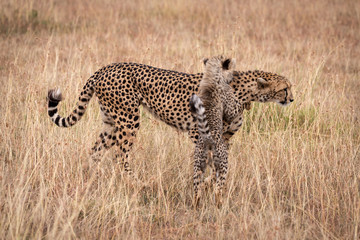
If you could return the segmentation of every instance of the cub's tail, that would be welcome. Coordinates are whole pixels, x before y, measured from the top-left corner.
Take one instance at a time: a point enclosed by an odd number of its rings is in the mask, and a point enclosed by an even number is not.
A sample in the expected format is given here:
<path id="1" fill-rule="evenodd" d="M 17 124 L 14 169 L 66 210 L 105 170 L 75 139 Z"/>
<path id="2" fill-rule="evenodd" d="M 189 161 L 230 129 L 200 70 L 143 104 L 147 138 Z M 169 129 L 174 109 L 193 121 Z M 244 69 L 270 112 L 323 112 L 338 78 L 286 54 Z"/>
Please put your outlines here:
<path id="1" fill-rule="evenodd" d="M 192 114 L 196 117 L 198 124 L 198 131 L 205 144 L 205 145 L 208 150 L 212 150 L 214 146 L 214 143 L 210 133 L 208 123 L 206 119 L 205 108 L 202 101 L 199 96 L 195 94 L 191 96 L 190 103 L 190 110 Z"/>
<path id="2" fill-rule="evenodd" d="M 88 105 L 88 104 L 92 97 L 94 93 L 93 80 L 94 79 L 90 78 L 87 83 L 84 87 L 79 97 L 79 99 L 73 112 L 66 117 L 61 117 L 58 113 L 58 106 L 59 102 L 63 100 L 62 94 L 60 89 L 53 89 L 48 91 L 47 101 L 48 105 L 48 114 L 50 118 L 54 123 L 60 127 L 70 127 L 76 124 L 81 118 L 84 114 Z"/>

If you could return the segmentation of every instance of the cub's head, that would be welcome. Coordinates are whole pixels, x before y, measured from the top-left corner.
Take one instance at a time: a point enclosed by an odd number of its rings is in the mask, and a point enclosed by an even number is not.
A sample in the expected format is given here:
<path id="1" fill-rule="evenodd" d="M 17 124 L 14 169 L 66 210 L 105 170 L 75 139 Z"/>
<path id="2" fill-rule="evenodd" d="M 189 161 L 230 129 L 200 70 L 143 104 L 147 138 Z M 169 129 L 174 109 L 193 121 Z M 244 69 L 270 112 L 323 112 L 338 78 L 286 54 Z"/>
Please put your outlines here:
<path id="1" fill-rule="evenodd" d="M 286 106 L 295 100 L 294 99 L 291 88 L 292 86 L 288 79 L 282 76 L 276 74 L 270 73 L 264 73 L 256 79 L 256 85 L 258 92 L 258 101 L 263 102 L 275 102 L 282 106 Z"/>
<path id="2" fill-rule="evenodd" d="M 219 83 L 223 82 L 228 84 L 229 83 L 233 80 L 233 73 L 236 63 L 235 59 L 228 58 L 220 55 L 221 56 L 216 56 L 209 58 L 207 58 L 203 59 L 204 67 L 204 79 L 208 79 L 217 82 L 215 83 Z"/>

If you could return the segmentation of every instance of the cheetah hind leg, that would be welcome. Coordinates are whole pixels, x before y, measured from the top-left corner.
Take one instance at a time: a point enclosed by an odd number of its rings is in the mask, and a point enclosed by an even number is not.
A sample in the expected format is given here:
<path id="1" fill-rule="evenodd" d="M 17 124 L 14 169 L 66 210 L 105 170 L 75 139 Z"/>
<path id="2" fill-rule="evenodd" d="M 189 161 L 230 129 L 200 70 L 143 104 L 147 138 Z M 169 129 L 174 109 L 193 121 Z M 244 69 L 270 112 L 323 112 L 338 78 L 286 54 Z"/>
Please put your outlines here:
<path id="1" fill-rule="evenodd" d="M 116 142 L 115 162 L 120 165 L 120 167 L 126 174 L 137 180 L 137 179 L 129 165 L 129 154 L 132 149 L 136 139 L 136 135 L 139 129 L 140 125 L 139 114 L 136 114 L 133 118 L 132 116 L 133 122 L 128 122 L 121 124 L 117 123 L 114 132 L 115 136 L 114 138 Z"/>
<path id="2" fill-rule="evenodd" d="M 86 162 L 83 163 L 83 168 L 85 172 L 89 172 L 92 168 L 93 169 L 94 164 L 99 163 L 106 152 L 108 150 L 113 146 L 114 146 L 116 142 L 114 136 L 115 127 L 110 118 L 103 118 L 103 129 L 99 136 L 98 137 L 93 147 L 91 148 L 90 153 L 90 159 Z"/>
<path id="3" fill-rule="evenodd" d="M 135 139 L 134 137 L 132 138 L 127 138 L 126 140 L 122 141 L 117 141 L 116 145 L 117 145 L 115 156 L 115 160 L 117 164 L 120 164 L 122 170 L 129 175 L 133 175 L 133 172 L 129 164 L 129 156 L 130 152 L 132 149 Z M 127 132 L 126 135 L 131 135 L 132 133 Z"/>
<path id="4" fill-rule="evenodd" d="M 106 151 L 115 145 L 115 123 L 112 118 L 108 115 L 103 107 L 100 107 L 101 111 L 101 114 L 103 122 L 103 129 L 94 145 L 91 150 L 90 154 L 92 159 L 96 162 L 100 161 Z"/>
<path id="5" fill-rule="evenodd" d="M 107 150 L 108 150 L 113 146 L 114 146 L 116 142 L 114 139 L 114 132 L 115 128 L 112 126 L 108 124 L 104 124 L 103 130 L 100 134 L 97 140 L 94 145 L 91 149 L 91 153 L 90 154 L 93 161 L 98 162 L 99 162 Z"/>

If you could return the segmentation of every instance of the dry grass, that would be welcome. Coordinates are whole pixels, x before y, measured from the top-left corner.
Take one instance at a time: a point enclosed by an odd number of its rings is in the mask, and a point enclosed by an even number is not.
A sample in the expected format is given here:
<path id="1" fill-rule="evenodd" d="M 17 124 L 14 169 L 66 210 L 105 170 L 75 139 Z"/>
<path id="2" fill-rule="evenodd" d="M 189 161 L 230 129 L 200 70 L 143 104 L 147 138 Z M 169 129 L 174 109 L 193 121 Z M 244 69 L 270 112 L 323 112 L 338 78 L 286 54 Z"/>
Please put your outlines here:
<path id="1" fill-rule="evenodd" d="M 360 235 L 360 103 L 360 2 L 351 0 L 289 1 L 189 1 L 142 0 L 118 1 L 47 1 L 16 0 L 0 2 L 0 121 L 0 238 L 8 239 L 35 238 L 59 239 L 78 238 L 88 239 L 111 238 L 136 239 L 238 239 L 243 238 L 270 239 L 358 239 Z M 204 206 L 198 210 L 192 209 L 192 151 L 194 147 L 185 134 L 177 132 L 144 112 L 139 135 L 131 160 L 131 166 L 147 186 L 143 189 L 126 181 L 111 160 L 111 152 L 94 171 L 85 172 L 83 165 L 89 161 L 88 152 L 99 131 L 101 122 L 97 105 L 94 99 L 82 122 L 70 129 L 61 129 L 52 124 L 47 116 L 45 98 L 48 88 L 61 87 L 67 99 L 61 104 L 61 113 L 70 112 L 85 81 L 95 70 L 111 62 L 132 61 L 187 72 L 201 72 L 200 58 L 220 53 L 236 57 L 239 70 L 258 69 L 276 72 L 286 76 L 295 84 L 295 101 L 289 108 L 281 108 L 272 104 L 256 104 L 248 114 L 242 128 L 233 138 L 230 159 L 230 169 L 224 206 L 220 210 L 215 207 L 211 192 L 204 199 Z"/>

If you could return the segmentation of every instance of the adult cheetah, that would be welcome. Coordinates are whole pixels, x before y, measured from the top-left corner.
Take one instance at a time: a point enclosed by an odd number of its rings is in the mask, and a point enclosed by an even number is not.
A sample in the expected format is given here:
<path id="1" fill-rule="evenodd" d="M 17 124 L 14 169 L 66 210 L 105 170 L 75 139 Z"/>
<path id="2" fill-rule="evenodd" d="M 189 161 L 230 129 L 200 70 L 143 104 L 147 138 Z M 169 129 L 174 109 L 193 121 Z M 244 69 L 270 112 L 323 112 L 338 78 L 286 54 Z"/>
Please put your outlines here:
<path id="1" fill-rule="evenodd" d="M 58 113 L 58 105 L 62 98 L 61 91 L 57 89 L 48 91 L 48 115 L 55 124 L 61 127 L 71 127 L 79 121 L 85 112 L 89 102 L 93 95 L 97 96 L 100 107 L 103 123 L 103 129 L 93 147 L 91 155 L 95 159 L 100 159 L 105 152 L 115 145 L 117 153 L 114 158 L 121 164 L 125 171 L 131 172 L 128 162 L 128 154 L 131 149 L 140 126 L 140 105 L 166 123 L 180 130 L 187 131 L 195 144 L 199 138 L 195 116 L 191 114 L 189 100 L 192 95 L 198 92 L 199 85 L 203 73 L 191 74 L 162 69 L 146 65 L 134 63 L 114 63 L 98 70 L 88 79 L 81 92 L 75 108 L 67 117 L 61 117 Z M 273 73 L 257 71 L 233 72 L 233 80 L 230 84 L 237 99 L 242 103 L 255 101 L 264 102 L 276 102 L 285 105 L 293 101 L 290 82 L 284 77 Z M 242 114 L 239 114 L 231 123 L 223 122 L 223 136 L 226 143 L 241 125 Z"/>

